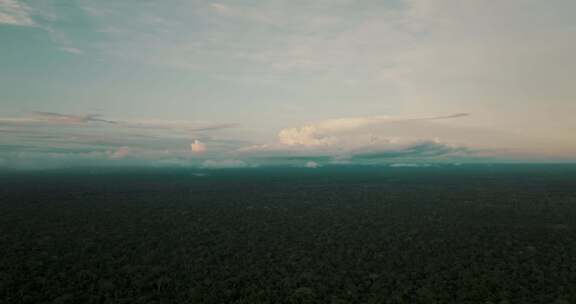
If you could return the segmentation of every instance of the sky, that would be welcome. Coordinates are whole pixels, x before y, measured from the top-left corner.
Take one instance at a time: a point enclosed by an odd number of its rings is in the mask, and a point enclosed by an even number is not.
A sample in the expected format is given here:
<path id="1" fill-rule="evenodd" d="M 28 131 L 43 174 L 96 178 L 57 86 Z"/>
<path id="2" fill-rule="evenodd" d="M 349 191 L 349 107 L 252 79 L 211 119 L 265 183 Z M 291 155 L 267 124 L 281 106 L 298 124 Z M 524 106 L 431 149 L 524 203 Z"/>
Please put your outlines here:
<path id="1" fill-rule="evenodd" d="M 363 164 L 367 165 L 487 162 L 576 162 L 576 59 L 576 2 L 572 0 L 309 0 L 225 1 L 191 0 L 148 1 L 144 0 L 0 0 L 0 168 L 38 169 L 81 166 L 139 166 L 220 168 L 283 165 L 316 168 L 327 165 Z"/>

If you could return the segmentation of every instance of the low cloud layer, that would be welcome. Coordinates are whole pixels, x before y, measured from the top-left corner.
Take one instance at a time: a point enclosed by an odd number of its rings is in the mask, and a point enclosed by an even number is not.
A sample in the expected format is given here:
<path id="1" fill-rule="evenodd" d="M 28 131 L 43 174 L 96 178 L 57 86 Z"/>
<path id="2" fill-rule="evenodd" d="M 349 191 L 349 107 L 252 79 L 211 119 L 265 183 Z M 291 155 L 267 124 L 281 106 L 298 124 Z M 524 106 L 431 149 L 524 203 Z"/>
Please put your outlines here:
<path id="1" fill-rule="evenodd" d="M 208 160 L 204 161 L 201 165 L 201 168 L 212 169 L 216 169 L 237 168 L 245 168 L 250 166 L 245 162 L 241 160 L 231 159 L 226 159 L 224 160 Z"/>
<path id="2" fill-rule="evenodd" d="M 401 163 L 418 164 L 422 163 L 476 161 L 497 155 L 468 145 L 461 135 L 487 134 L 483 132 L 474 133 L 471 128 L 463 132 L 452 132 L 451 121 L 471 116 L 467 113 L 402 117 L 380 116 L 342 118 L 322 120 L 295 127 L 278 130 L 276 141 L 256 145 L 251 140 L 239 140 L 239 133 L 234 124 L 224 123 L 215 124 L 183 121 L 143 120 L 109 120 L 96 115 L 74 115 L 49 112 L 35 112 L 25 117 L 0 118 L 0 149 L 0 158 L 4 160 L 0 165 L 4 167 L 30 167 L 35 168 L 83 165 L 102 166 L 112 165 L 193 167 L 198 168 L 240 168 L 258 166 L 289 166 L 317 168 L 329 165 L 354 165 L 358 164 L 375 165 Z M 490 140 L 496 140 L 498 136 L 490 136 Z"/>
<path id="3" fill-rule="evenodd" d="M 45 168 L 74 166 L 80 163 L 91 166 L 122 165 L 166 165 L 183 164 L 199 166 L 204 157 L 215 157 L 232 147 L 237 149 L 241 143 L 233 138 L 228 141 L 226 131 L 238 126 L 231 123 L 214 123 L 187 121 L 177 121 L 150 119 L 117 120 L 105 119 L 99 115 L 87 114 L 65 114 L 53 112 L 33 112 L 20 117 L 5 117 L 0 119 L 0 158 L 5 160 L 1 165 L 5 167 L 16 167 Z M 206 155 L 208 144 L 213 148 L 210 155 Z M 193 155 L 197 157 L 193 160 L 189 158 Z"/>
<path id="4" fill-rule="evenodd" d="M 392 159 L 422 159 L 435 160 L 444 158 L 469 156 L 472 150 L 455 143 L 445 142 L 435 137 L 429 138 L 403 133 L 385 132 L 389 129 L 400 129 L 426 128 L 437 120 L 451 119 L 468 116 L 465 112 L 451 115 L 437 116 L 409 117 L 393 117 L 383 116 L 331 119 L 308 124 L 300 127 L 283 129 L 278 134 L 278 142 L 241 148 L 239 152 L 248 157 L 253 157 L 259 159 L 294 162 L 298 160 L 308 160 L 313 164 L 325 163 L 338 164 L 387 162 Z"/>
<path id="5" fill-rule="evenodd" d="M 469 116 L 468 112 L 449 115 L 441 116 L 406 118 L 397 118 L 386 116 L 360 117 L 333 119 L 321 121 L 296 128 L 290 128 L 280 131 L 278 136 L 280 144 L 292 146 L 294 145 L 313 146 L 334 145 L 339 143 L 339 139 L 338 135 L 350 132 L 354 133 L 356 131 L 392 123 L 419 121 L 429 121 L 462 117 Z"/>

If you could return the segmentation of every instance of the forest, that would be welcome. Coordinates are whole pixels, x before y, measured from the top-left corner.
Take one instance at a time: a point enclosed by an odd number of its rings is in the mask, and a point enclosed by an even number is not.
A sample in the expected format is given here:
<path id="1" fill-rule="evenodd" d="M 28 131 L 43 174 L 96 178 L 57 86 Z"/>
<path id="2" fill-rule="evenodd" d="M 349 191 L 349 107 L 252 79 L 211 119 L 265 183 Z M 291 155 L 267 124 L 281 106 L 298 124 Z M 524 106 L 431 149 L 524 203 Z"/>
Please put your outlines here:
<path id="1" fill-rule="evenodd" d="M 475 165 L 439 165 L 427 167 L 379 167 L 341 166 L 317 168 L 260 168 L 209 170 L 187 169 L 67 169 L 32 172 L 0 172 L 0 304 L 38 303 L 348 303 L 576 303 L 576 165 L 479 164 Z"/>

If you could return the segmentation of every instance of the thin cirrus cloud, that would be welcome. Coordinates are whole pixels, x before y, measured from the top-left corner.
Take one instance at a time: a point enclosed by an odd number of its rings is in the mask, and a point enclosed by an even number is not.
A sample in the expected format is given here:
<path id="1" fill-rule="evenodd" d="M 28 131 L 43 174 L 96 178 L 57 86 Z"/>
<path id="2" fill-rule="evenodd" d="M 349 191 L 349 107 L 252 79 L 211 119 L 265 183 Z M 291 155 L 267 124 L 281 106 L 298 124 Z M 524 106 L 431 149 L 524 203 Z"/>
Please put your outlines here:
<path id="1" fill-rule="evenodd" d="M 27 126 L 50 125 L 70 125 L 77 124 L 100 123 L 114 124 L 117 122 L 98 118 L 100 115 L 91 114 L 81 115 L 74 115 L 51 112 L 32 112 L 28 115 L 20 117 L 0 117 L 0 125 L 9 126 Z"/>
<path id="2" fill-rule="evenodd" d="M 33 26 L 36 24 L 32 18 L 32 11 L 30 7 L 23 3 L 17 0 L 0 0 L 0 24 L 3 24 L 17 26 Z"/>
<path id="3" fill-rule="evenodd" d="M 0 118 L 0 125 L 31 126 L 42 124 L 47 124 L 55 126 L 60 125 L 83 124 L 96 126 L 99 124 L 111 124 L 115 125 L 119 128 L 168 129 L 178 129 L 188 131 L 214 131 L 218 130 L 238 127 L 240 125 L 233 123 L 221 123 L 215 124 L 177 120 L 138 119 L 134 120 L 112 120 L 101 118 L 103 115 L 95 114 L 86 114 L 80 115 L 51 112 L 35 111 L 26 116 L 20 117 L 8 117 Z"/>
<path id="4" fill-rule="evenodd" d="M 97 118 L 101 116 L 96 114 L 76 115 L 64 114 L 52 112 L 32 112 L 32 117 L 37 119 L 39 122 L 66 123 L 77 123 L 100 122 L 114 124 L 118 122 Z"/>

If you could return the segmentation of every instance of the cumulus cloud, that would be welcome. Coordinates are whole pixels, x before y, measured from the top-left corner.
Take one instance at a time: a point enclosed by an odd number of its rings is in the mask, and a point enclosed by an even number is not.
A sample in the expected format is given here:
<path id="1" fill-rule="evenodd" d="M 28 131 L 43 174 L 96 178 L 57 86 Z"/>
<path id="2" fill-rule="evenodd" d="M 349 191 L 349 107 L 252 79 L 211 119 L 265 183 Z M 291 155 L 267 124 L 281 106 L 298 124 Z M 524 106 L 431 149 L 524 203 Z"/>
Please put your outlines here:
<path id="1" fill-rule="evenodd" d="M 316 162 L 312 161 L 308 161 L 307 163 L 306 161 L 305 167 L 308 168 L 316 168 L 321 167 L 319 166 L 321 165 Z"/>
<path id="2" fill-rule="evenodd" d="M 386 116 L 362 117 L 344 118 L 325 120 L 310 124 L 297 128 L 288 128 L 280 131 L 279 136 L 280 143 L 286 145 L 295 145 L 312 146 L 333 145 L 339 142 L 338 137 L 333 134 L 348 132 L 379 125 L 401 122 L 438 120 L 462 117 L 470 115 L 467 113 L 458 113 L 453 115 L 424 117 L 404 118 L 397 118 Z"/>
<path id="3" fill-rule="evenodd" d="M 109 152 L 109 155 L 111 159 L 122 159 L 130 155 L 131 153 L 131 151 L 129 147 L 124 146 L 117 149 L 117 150 L 113 152 Z"/>
<path id="4" fill-rule="evenodd" d="M 432 121 L 468 116 L 465 112 L 451 115 L 437 116 L 409 117 L 391 117 L 385 116 L 363 117 L 333 119 L 315 122 L 301 127 L 282 129 L 278 135 L 278 142 L 241 148 L 239 152 L 245 155 L 265 159 L 272 159 L 288 161 L 307 160 L 310 166 L 318 166 L 316 159 L 328 160 L 333 164 L 345 164 L 353 162 L 372 162 L 382 160 L 405 158 L 432 158 L 467 155 L 472 151 L 462 146 L 444 142 L 437 138 L 424 138 L 416 136 L 408 136 L 404 134 L 381 134 L 382 130 L 392 129 L 392 133 L 398 129 L 411 129 L 416 124 L 425 124 L 417 128 L 428 128 Z"/>
<path id="5" fill-rule="evenodd" d="M 328 145 L 337 143 L 337 138 L 332 136 L 326 135 L 324 131 L 313 125 L 309 125 L 298 128 L 292 128 L 281 130 L 278 135 L 280 143 L 282 144 L 291 146 L 294 145 L 315 146 Z"/>
<path id="6" fill-rule="evenodd" d="M 18 0 L 0 0 L 0 24 L 3 24 L 19 26 L 34 26 L 35 23 L 31 15 L 31 9 L 27 5 L 23 3 Z"/>
<path id="7" fill-rule="evenodd" d="M 197 154 L 201 154 L 207 151 L 207 149 L 206 144 L 205 144 L 198 140 L 194 140 L 194 141 L 191 145 L 191 149 L 192 153 Z"/>
<path id="8" fill-rule="evenodd" d="M 201 166 L 204 168 L 211 169 L 235 168 L 243 168 L 248 167 L 247 163 L 241 160 L 231 159 L 228 159 L 224 160 L 207 160 L 203 162 Z"/>

